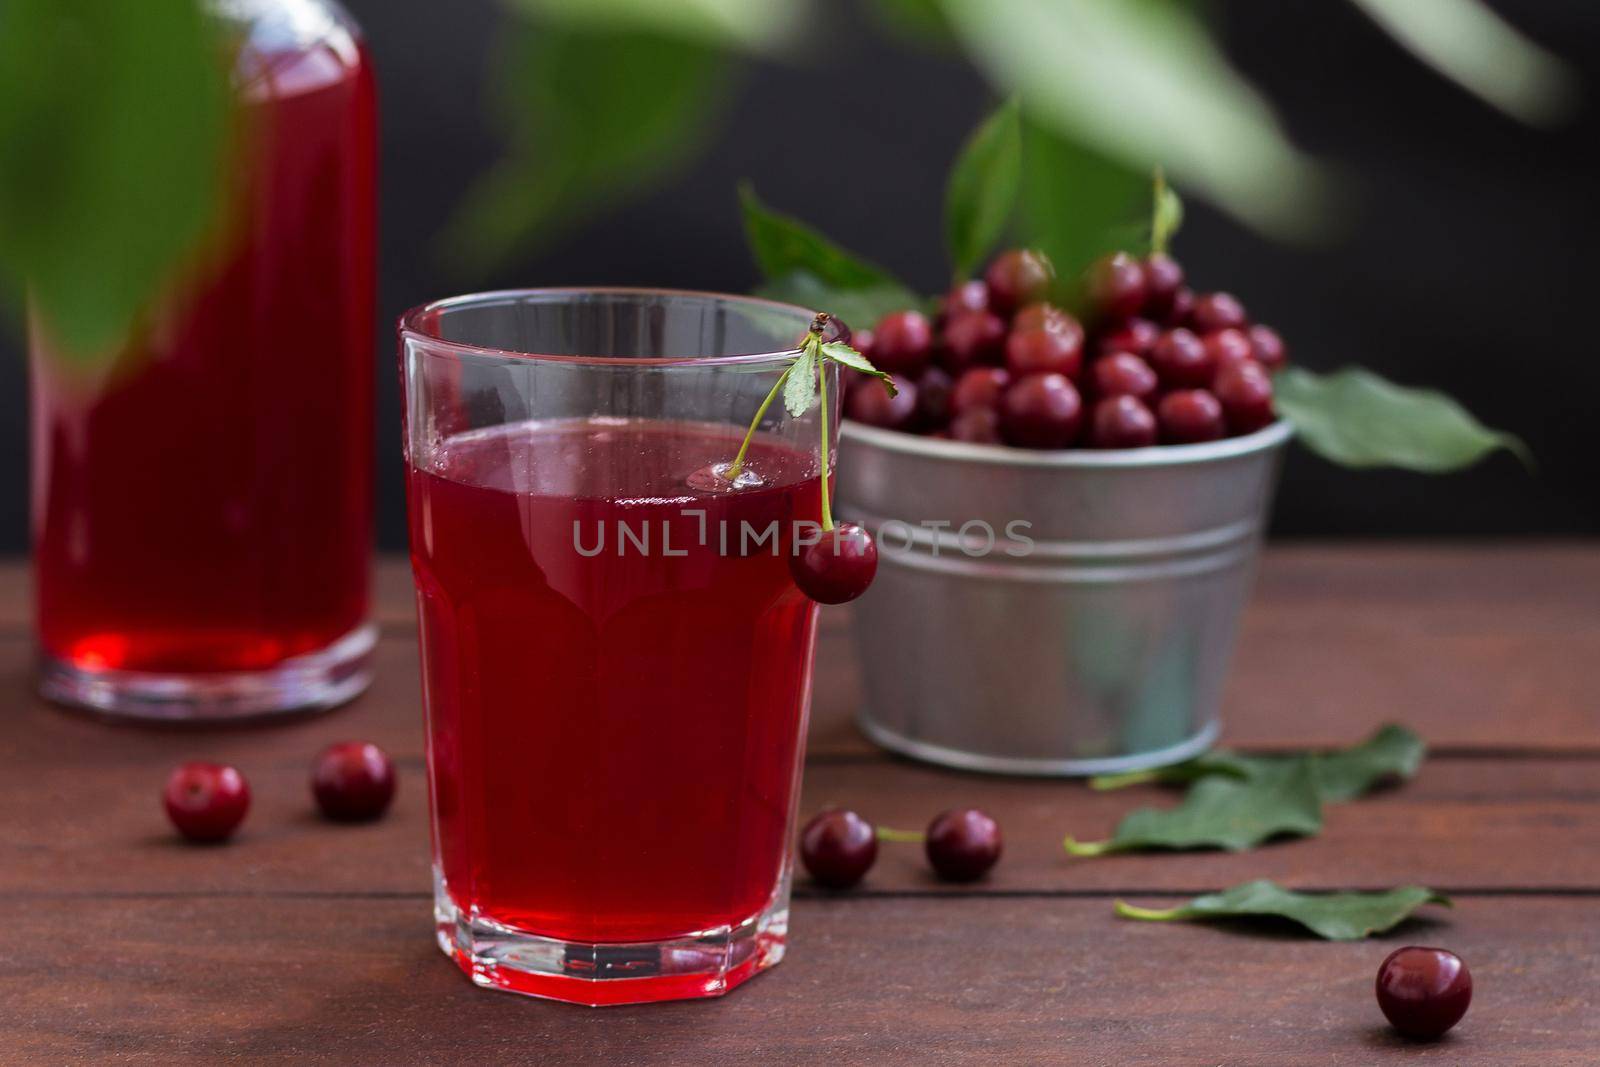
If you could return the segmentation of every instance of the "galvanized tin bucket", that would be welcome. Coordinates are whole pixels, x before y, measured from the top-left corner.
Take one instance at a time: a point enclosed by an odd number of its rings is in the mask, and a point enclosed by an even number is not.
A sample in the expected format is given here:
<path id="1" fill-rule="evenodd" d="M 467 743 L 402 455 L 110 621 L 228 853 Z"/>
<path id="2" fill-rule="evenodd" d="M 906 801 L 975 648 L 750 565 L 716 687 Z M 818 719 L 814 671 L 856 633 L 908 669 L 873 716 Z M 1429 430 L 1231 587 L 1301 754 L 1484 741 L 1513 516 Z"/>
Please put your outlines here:
<path id="1" fill-rule="evenodd" d="M 1281 422 L 1251 435 L 1204 444 L 1121 451 L 1034 452 L 917 437 L 845 422 L 838 471 L 839 511 L 878 535 L 881 563 L 873 585 L 855 606 L 856 645 L 862 664 L 864 698 L 859 725 L 877 743 L 908 756 L 961 768 L 1013 774 L 1084 775 L 1132 770 L 1179 760 L 1207 748 L 1218 734 L 1221 694 L 1289 429 Z"/>

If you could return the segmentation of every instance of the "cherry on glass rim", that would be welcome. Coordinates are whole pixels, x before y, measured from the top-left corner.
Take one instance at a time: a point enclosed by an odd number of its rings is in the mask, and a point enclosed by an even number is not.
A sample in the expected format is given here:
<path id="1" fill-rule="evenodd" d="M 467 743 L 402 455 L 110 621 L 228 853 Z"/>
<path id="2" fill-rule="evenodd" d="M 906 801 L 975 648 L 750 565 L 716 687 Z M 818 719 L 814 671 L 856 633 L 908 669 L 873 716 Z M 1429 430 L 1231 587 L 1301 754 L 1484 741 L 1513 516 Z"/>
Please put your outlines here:
<path id="1" fill-rule="evenodd" d="M 800 835 L 799 850 L 801 861 L 814 881 L 827 888 L 844 889 L 858 884 L 876 860 L 878 848 L 876 831 L 872 824 L 853 811 L 842 809 L 832 809 L 818 814 L 806 824 Z"/>
<path id="2" fill-rule="evenodd" d="M 874 538 L 858 524 L 844 522 L 821 534 L 815 542 L 798 545 L 789 560 L 791 574 L 802 593 L 814 601 L 824 604 L 841 604 L 857 598 L 868 588 L 876 571 L 878 556 Z"/>
<path id="3" fill-rule="evenodd" d="M 316 803 L 325 816 L 336 821 L 354 822 L 376 819 L 386 811 L 393 799 L 396 789 L 396 776 L 392 761 L 380 747 L 369 742 L 349 741 L 329 746 L 319 754 L 313 766 L 311 784 Z"/>
<path id="4" fill-rule="evenodd" d="M 1453 1027 L 1466 1013 L 1472 998 L 1473 984 L 1470 972 L 1462 959 L 1449 950 L 1420 946 L 1406 946 L 1391 953 L 1383 962 L 1377 974 L 1375 989 L 1379 1007 L 1396 1030 L 1409 1037 L 1425 1040 L 1436 1039 Z"/>
<path id="5" fill-rule="evenodd" d="M 168 779 L 162 796 L 167 817 L 185 838 L 198 842 L 219 842 L 230 836 L 245 817 L 250 804 L 250 790 L 244 776 L 233 766 L 206 762 L 188 762 L 174 769 Z"/>
<path id="6" fill-rule="evenodd" d="M 1003 850 L 1003 840 L 998 823 L 989 815 L 976 808 L 947 810 L 934 818 L 928 827 L 925 836 L 925 851 L 930 864 L 941 879 L 953 882 L 971 882 L 983 877 L 998 861 Z"/>

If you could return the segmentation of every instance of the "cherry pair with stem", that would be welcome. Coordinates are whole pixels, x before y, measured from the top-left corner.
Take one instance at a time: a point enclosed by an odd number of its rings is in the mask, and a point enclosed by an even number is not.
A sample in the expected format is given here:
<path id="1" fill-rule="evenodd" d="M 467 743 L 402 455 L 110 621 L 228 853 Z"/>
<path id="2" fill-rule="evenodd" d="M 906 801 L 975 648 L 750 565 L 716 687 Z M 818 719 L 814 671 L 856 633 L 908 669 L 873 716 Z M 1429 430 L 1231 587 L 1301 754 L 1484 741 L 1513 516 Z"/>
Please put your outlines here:
<path id="1" fill-rule="evenodd" d="M 873 537 L 857 523 L 834 523 L 830 498 L 830 430 L 825 368 L 829 362 L 879 378 L 891 397 L 897 390 L 890 376 L 878 370 L 862 354 L 841 340 L 825 341 L 824 336 L 833 328 L 831 317 L 824 313 L 816 315 L 797 355 L 784 370 L 758 408 L 735 457 L 722 474 L 731 487 L 738 488 L 751 441 L 771 404 L 782 392 L 788 412 L 797 418 L 806 414 L 817 396 L 821 397 L 820 501 L 821 533 L 815 541 L 797 544 L 789 559 L 790 571 L 799 589 L 812 600 L 826 604 L 839 604 L 855 599 L 869 586 L 877 567 L 877 550 Z"/>
<path id="2" fill-rule="evenodd" d="M 930 864 L 941 879 L 953 882 L 971 882 L 985 875 L 999 859 L 1004 845 L 998 822 L 977 808 L 951 809 L 936 816 L 923 833 L 876 827 L 857 813 L 847 809 L 832 809 L 815 816 L 803 829 L 800 840 L 800 858 L 815 882 L 830 889 L 844 889 L 858 884 L 876 860 L 879 842 L 923 843 Z"/>

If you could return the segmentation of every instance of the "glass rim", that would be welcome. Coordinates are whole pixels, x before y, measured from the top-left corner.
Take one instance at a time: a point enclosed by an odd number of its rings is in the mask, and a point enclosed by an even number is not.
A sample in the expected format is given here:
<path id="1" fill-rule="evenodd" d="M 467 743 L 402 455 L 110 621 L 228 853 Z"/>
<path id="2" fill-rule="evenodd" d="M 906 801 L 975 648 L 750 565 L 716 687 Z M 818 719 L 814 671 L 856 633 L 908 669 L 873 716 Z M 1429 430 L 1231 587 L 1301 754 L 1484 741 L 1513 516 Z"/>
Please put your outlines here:
<path id="1" fill-rule="evenodd" d="M 492 347 L 445 339 L 422 325 L 424 317 L 437 312 L 530 297 L 614 296 L 684 298 L 773 309 L 792 313 L 807 326 L 818 312 L 797 305 L 762 297 L 697 290 L 625 286 L 559 286 L 491 290 L 443 298 L 414 306 L 400 316 L 398 326 L 401 337 L 448 349 L 460 354 L 498 360 L 532 361 L 584 366 L 653 367 L 750 365 L 791 360 L 800 350 L 799 346 L 780 350 L 712 356 L 701 355 L 642 357 L 542 353 Z"/>

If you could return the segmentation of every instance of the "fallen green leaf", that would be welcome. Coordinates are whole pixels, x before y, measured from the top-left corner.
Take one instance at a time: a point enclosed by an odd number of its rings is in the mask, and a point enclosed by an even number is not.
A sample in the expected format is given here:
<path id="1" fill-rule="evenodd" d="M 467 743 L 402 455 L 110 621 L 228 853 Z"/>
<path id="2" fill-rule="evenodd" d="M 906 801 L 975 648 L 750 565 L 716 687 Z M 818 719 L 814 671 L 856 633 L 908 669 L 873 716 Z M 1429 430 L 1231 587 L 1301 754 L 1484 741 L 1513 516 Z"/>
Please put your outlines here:
<path id="1" fill-rule="evenodd" d="M 1409 779 L 1416 773 L 1426 753 L 1426 745 L 1418 735 L 1400 725 L 1388 724 L 1362 743 L 1343 749 L 1318 754 L 1318 788 L 1323 802 L 1340 802 L 1355 799 L 1383 781 L 1394 778 Z M 1249 756 L 1226 750 L 1215 750 L 1181 763 L 1148 770 L 1091 778 L 1090 788 L 1105 791 L 1143 783 L 1182 784 L 1212 775 L 1223 775 L 1237 779 L 1248 779 L 1270 768 L 1281 767 L 1308 754 Z"/>
<path id="2" fill-rule="evenodd" d="M 1215 774 L 1198 779 L 1177 807 L 1170 809 L 1138 809 L 1123 818 L 1109 841 L 1081 843 L 1068 836 L 1063 843 L 1069 855 L 1088 856 L 1139 849 L 1178 849 L 1217 848 L 1241 852 L 1276 836 L 1310 836 L 1322 829 L 1321 802 L 1316 757 L 1296 757 L 1278 765 L 1263 767 L 1245 779 Z"/>
<path id="3" fill-rule="evenodd" d="M 1115 904 L 1116 914 L 1125 918 L 1149 921 L 1204 920 L 1238 917 L 1273 916 L 1292 920 L 1324 939 L 1335 940 L 1356 940 L 1392 929 L 1424 904 L 1452 905 L 1448 898 L 1426 887 L 1406 886 L 1382 892 L 1347 892 L 1308 894 L 1289 890 L 1265 879 L 1240 884 L 1222 892 L 1198 896 L 1185 905 L 1169 909 L 1149 909 L 1136 907 L 1119 900 Z"/>
<path id="4" fill-rule="evenodd" d="M 796 271 L 767 282 L 755 290 L 757 295 L 816 311 L 825 310 L 845 324 L 867 329 L 891 311 L 922 307 L 924 301 L 909 290 L 897 284 L 877 285 L 859 288 L 841 288 L 825 284 L 814 275 L 805 271 Z"/>
<path id="5" fill-rule="evenodd" d="M 1350 468 L 1389 466 L 1425 473 L 1441 473 L 1469 467 L 1497 449 L 1507 449 L 1531 467 L 1532 458 L 1525 444 L 1514 435 L 1487 428 L 1452 399 L 1437 391 L 1402 387 L 1361 368 L 1348 368 L 1325 376 L 1297 367 L 1288 367 L 1274 379 L 1276 408 L 1294 427 L 1300 441 L 1323 458 Z"/>
<path id="6" fill-rule="evenodd" d="M 944 217 L 946 245 L 956 279 L 969 277 L 1001 236 L 1016 206 L 1021 176 L 1022 130 L 1020 104 L 1014 96 L 993 112 L 970 136 L 951 168 L 946 185 Z"/>

